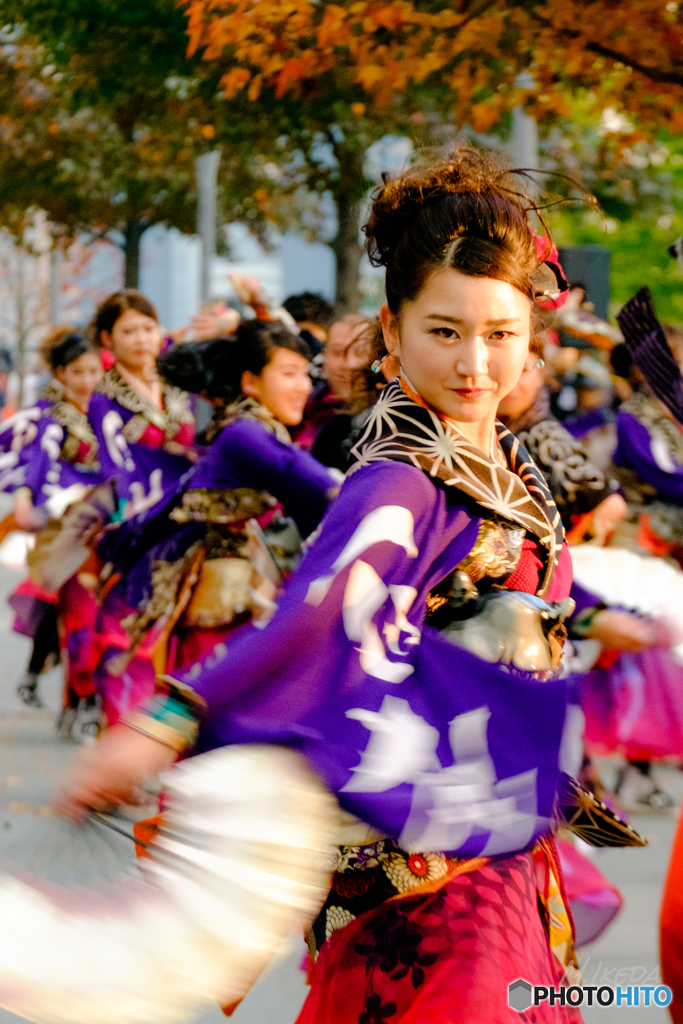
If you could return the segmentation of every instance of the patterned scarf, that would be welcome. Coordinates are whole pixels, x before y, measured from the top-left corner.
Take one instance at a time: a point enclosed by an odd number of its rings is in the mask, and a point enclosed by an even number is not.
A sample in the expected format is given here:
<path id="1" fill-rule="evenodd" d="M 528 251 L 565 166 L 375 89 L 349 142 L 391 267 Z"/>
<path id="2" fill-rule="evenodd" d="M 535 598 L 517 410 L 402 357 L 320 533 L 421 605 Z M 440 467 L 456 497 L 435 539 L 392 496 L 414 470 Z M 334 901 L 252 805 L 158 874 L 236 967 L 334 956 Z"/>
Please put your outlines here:
<path id="1" fill-rule="evenodd" d="M 193 423 L 193 418 L 189 405 L 189 396 L 182 389 L 171 386 L 162 381 L 161 388 L 164 408 L 158 409 L 122 378 L 115 367 L 110 367 L 95 390 L 135 414 L 136 425 L 124 431 L 128 441 L 136 442 L 143 433 L 149 422 L 164 432 L 167 441 L 172 441 L 181 425 L 187 423 Z"/>
<path id="2" fill-rule="evenodd" d="M 621 405 L 621 410 L 631 415 L 648 430 L 651 435 L 658 435 L 664 440 L 676 462 L 683 465 L 683 431 L 664 413 L 658 400 L 642 392 L 634 392 L 631 398 Z"/>
<path id="3" fill-rule="evenodd" d="M 443 420 L 432 410 L 421 406 L 407 396 L 399 380 L 395 379 L 384 389 L 360 438 L 351 451 L 351 456 L 355 461 L 348 473 L 377 461 L 400 461 L 410 464 L 439 479 L 447 486 L 455 487 L 498 516 L 522 527 L 536 537 L 546 553 L 546 566 L 539 596 L 545 596 L 552 581 L 564 540 L 564 535 L 560 517 L 544 478 L 516 437 L 500 423 L 496 423 L 497 438 L 510 468 L 503 468 L 469 442 L 449 423 Z"/>
<path id="4" fill-rule="evenodd" d="M 291 445 L 291 437 L 286 427 L 262 404 L 250 397 L 243 395 L 228 405 L 217 406 L 211 420 L 204 433 L 204 444 L 210 444 L 227 425 L 240 420 L 249 420 L 260 424 L 270 433 L 275 435 L 280 442 Z"/>
<path id="5" fill-rule="evenodd" d="M 40 398 L 52 402 L 51 408 L 45 410 L 44 414 L 49 416 L 67 431 L 67 437 L 62 445 L 61 455 L 68 461 L 73 463 L 77 461 L 81 441 L 89 446 L 89 450 L 85 458 L 84 465 L 93 466 L 97 461 L 97 440 L 86 415 L 69 400 L 62 385 L 57 380 L 51 380 L 41 391 Z"/>

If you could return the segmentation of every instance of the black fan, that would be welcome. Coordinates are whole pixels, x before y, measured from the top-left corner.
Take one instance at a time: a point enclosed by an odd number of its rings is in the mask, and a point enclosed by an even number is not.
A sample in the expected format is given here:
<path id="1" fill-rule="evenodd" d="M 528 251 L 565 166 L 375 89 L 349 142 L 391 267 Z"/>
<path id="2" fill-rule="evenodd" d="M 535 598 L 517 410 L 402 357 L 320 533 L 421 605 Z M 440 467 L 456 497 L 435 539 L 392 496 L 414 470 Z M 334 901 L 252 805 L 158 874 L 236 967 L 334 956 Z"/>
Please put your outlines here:
<path id="1" fill-rule="evenodd" d="M 595 847 L 644 847 L 648 845 L 646 840 L 629 825 L 622 820 L 592 793 L 582 787 L 566 773 L 561 772 L 556 803 L 556 816 L 559 825 L 565 827 L 589 845 Z"/>
<path id="2" fill-rule="evenodd" d="M 644 287 L 623 307 L 617 317 L 627 347 L 634 362 L 641 371 L 655 394 L 667 407 L 679 423 L 683 424 L 683 378 L 678 364 L 669 346 L 662 326 L 657 318 L 649 289 Z"/>

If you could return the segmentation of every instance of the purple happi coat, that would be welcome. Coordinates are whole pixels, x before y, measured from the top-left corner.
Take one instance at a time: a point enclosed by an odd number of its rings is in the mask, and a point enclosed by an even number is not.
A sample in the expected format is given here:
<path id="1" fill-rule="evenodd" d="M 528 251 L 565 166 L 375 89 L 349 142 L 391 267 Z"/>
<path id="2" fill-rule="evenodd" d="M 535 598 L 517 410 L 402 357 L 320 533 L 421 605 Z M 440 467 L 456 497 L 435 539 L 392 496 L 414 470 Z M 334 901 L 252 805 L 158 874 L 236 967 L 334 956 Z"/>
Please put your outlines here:
<path id="1" fill-rule="evenodd" d="M 23 469 L 21 485 L 31 489 L 33 504 L 37 507 L 47 506 L 51 514 L 60 515 L 64 503 L 60 500 L 67 490 L 75 485 L 87 487 L 100 482 L 101 478 L 98 456 L 98 445 L 86 416 L 66 398 L 60 385 L 53 381 L 44 390 L 36 407 L 40 412 L 39 419 L 28 421 L 36 426 L 31 441 L 22 447 L 19 463 Z"/>
<path id="2" fill-rule="evenodd" d="M 132 507 L 124 515 L 134 514 L 157 503 L 168 489 L 174 485 L 191 464 L 186 453 L 194 438 L 193 420 L 187 393 L 162 383 L 163 409 L 158 410 L 129 385 L 118 373 L 114 365 L 105 375 L 90 402 L 89 419 L 99 446 L 101 470 L 104 479 L 115 478 L 121 502 Z"/>
<path id="3" fill-rule="evenodd" d="M 85 489 L 100 482 L 97 442 L 85 414 L 68 400 L 58 382 L 52 381 L 44 390 L 36 406 L 15 415 L 10 452 L 18 454 L 16 487 L 21 486 L 30 489 L 33 505 L 53 517 L 60 517 L 66 506 L 81 496 Z M 60 647 L 64 668 L 64 707 L 76 708 L 81 700 L 94 697 L 93 668 L 93 630 L 96 613 L 96 605 L 92 590 L 85 587 L 79 573 L 67 581 L 51 599 L 55 603 L 58 617 Z M 9 601 L 17 613 L 14 629 L 33 637 L 45 613 L 47 595 L 28 578 L 18 586 Z M 21 438 L 25 443 L 11 451 Z"/>
<path id="4" fill-rule="evenodd" d="M 50 402 L 43 400 L 30 407 L 18 411 L 0 425 L 0 491 L 11 492 L 23 485 L 26 469 L 25 452 L 38 436 L 38 429 L 44 409 L 50 406 Z"/>
<path id="5" fill-rule="evenodd" d="M 677 445 L 668 443 L 668 436 L 658 431 L 656 424 L 644 422 L 631 413 L 621 410 L 617 418 L 617 446 L 614 456 L 615 465 L 634 471 L 644 481 L 661 500 L 683 508 L 683 463 L 679 460 L 683 451 L 683 431 L 669 421 L 668 429 L 681 435 Z M 662 414 L 660 424 L 665 420 Z"/>
<path id="6" fill-rule="evenodd" d="M 177 678 L 196 691 L 209 708 L 200 737 L 200 750 L 236 743 L 278 742 L 300 750 L 349 812 L 412 849 L 449 851 L 468 857 L 505 854 L 527 848 L 549 826 L 558 778 L 558 755 L 566 710 L 566 684 L 559 680 L 543 681 L 484 662 L 454 645 L 424 622 L 429 593 L 475 549 L 485 517 L 500 517 L 521 527 L 544 554 L 535 592 L 554 601 L 568 596 L 569 579 L 566 575 L 559 592 L 553 575 L 563 552 L 561 524 L 543 479 L 512 435 L 499 425 L 499 437 L 514 473 L 491 462 L 430 411 L 418 408 L 395 382 L 386 388 L 355 452 L 358 461 L 331 508 L 271 622 L 262 630 L 249 629 Z"/>

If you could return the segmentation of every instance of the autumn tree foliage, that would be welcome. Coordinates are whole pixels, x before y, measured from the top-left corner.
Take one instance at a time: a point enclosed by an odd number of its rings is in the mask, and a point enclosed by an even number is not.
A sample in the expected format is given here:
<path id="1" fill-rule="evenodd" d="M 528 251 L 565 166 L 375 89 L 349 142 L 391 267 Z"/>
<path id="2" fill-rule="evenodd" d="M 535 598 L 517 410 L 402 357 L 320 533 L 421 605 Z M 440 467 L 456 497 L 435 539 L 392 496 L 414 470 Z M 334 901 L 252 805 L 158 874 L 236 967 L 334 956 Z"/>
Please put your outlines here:
<path id="1" fill-rule="evenodd" d="M 188 0 L 190 53 L 201 52 L 206 60 L 221 70 L 221 84 L 228 99 L 246 95 L 254 107 L 264 103 L 291 110 L 300 136 L 327 138 L 337 162 L 337 176 L 329 184 L 338 208 L 339 233 L 333 245 L 337 255 L 341 304 L 354 306 L 358 297 L 353 278 L 357 270 L 357 210 L 365 187 L 361 160 L 368 144 L 383 133 L 400 129 L 419 139 L 419 124 L 470 125 L 477 133 L 503 127 L 511 109 L 521 105 L 542 124 L 569 113 L 568 95 L 579 89 L 592 91 L 598 111 L 609 104 L 635 118 L 643 138 L 667 125 L 678 131 L 683 125 L 683 19 L 677 3 L 654 0 L 441 0 L 251 0 Z"/>

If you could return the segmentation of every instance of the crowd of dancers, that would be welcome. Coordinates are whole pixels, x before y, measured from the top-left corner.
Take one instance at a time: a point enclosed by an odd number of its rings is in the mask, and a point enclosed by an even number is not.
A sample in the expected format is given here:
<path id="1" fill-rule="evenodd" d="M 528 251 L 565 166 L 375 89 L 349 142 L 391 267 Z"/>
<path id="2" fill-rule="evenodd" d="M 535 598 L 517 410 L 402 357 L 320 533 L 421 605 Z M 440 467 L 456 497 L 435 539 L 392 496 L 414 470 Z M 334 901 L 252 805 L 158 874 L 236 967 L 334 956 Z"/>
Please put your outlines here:
<path id="1" fill-rule="evenodd" d="M 129 801 L 147 777 L 167 771 L 158 815 L 137 826 L 150 888 L 170 901 L 162 957 L 194 964 L 160 989 L 158 962 L 136 972 L 137 1015 L 120 1015 L 78 980 L 78 951 L 60 997 L 90 1021 L 146 1019 L 143 997 L 168 1003 L 167 1019 L 212 995 L 231 1012 L 293 923 L 307 933 L 310 991 L 298 1024 L 508 1020 L 507 985 L 521 976 L 543 986 L 578 979 L 577 946 L 593 940 L 618 913 L 622 899 L 586 854 L 589 846 L 643 846 L 626 812 L 672 806 L 653 764 L 683 757 L 683 614 L 674 597 L 683 593 L 683 334 L 659 322 L 646 289 L 623 307 L 618 330 L 593 315 L 581 289 L 567 281 L 539 210 L 516 176 L 479 151 L 464 149 L 439 162 L 419 165 L 379 188 L 365 229 L 371 261 L 386 270 L 386 301 L 379 320 L 335 311 L 308 292 L 275 306 L 251 279 L 235 279 L 243 307 L 198 317 L 193 338 L 164 336 L 153 307 L 138 291 L 119 291 L 103 302 L 87 330 L 56 327 L 42 347 L 51 378 L 36 405 L 19 411 L 0 429 L 0 488 L 14 493 L 14 510 L 0 528 L 6 540 L 24 533 L 30 574 L 9 599 L 34 649 L 18 695 L 40 707 L 40 674 L 59 658 L 65 674 L 58 733 L 90 744 L 58 796 L 60 811 L 73 819 Z M 243 851 L 272 838 L 269 878 L 280 871 L 292 907 L 275 926 L 246 880 L 241 924 L 202 858 L 178 853 L 192 848 L 235 859 L 234 836 L 218 827 L 218 803 L 251 792 L 268 794 L 270 813 L 240 835 L 243 874 L 258 867 Z M 29 1016 L 62 1020 L 53 988 L 25 979 L 0 948 L 0 1003 Z M 683 998 L 678 895 L 683 842 L 667 894 L 664 967 Z M 197 899 L 179 909 L 173 872 L 212 892 L 217 910 L 210 928 Z M 618 754 L 621 770 L 607 786 L 592 759 Z M 577 1021 L 577 1009 L 538 1007 L 535 1020 Z M 273 800 L 288 814 L 289 841 L 279 836 Z M 191 916 L 202 918 L 203 944 L 187 937 Z M 202 842 L 187 822 L 205 810 Z M 43 941 L 60 942 L 54 921 Z M 288 812 L 287 791 L 301 798 Z"/>

